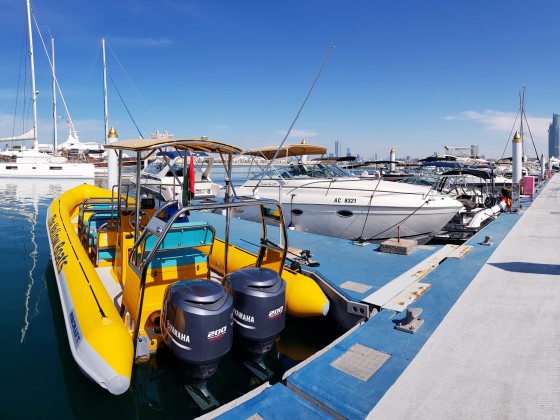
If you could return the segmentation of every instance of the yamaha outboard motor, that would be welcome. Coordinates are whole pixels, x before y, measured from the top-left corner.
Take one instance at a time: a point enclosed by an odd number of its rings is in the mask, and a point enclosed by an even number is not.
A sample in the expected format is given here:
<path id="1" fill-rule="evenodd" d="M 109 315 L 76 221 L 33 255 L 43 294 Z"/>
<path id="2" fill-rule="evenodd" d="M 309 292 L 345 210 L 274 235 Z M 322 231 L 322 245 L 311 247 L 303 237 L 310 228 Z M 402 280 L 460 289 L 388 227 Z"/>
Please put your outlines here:
<path id="1" fill-rule="evenodd" d="M 262 356 L 272 348 L 276 338 L 284 328 L 286 315 L 285 306 L 285 296 L 286 286 L 284 280 L 274 271 L 270 269 L 257 267 L 241 269 L 229 274 L 224 277 L 224 285 L 227 291 L 233 295 L 233 315 L 234 345 L 237 352 L 241 354 L 245 365 L 262 380 L 266 380 L 272 374 L 264 364 Z"/>
<path id="2" fill-rule="evenodd" d="M 214 374 L 222 357 L 231 349 L 233 337 L 232 318 L 232 298 L 220 284 L 206 280 L 184 280 L 171 285 L 166 289 L 162 313 L 162 330 L 164 340 L 171 352 L 178 360 L 185 375 L 187 384 L 187 390 L 200 406 L 212 406 L 218 403 L 212 396 L 206 388 L 206 379 Z"/>

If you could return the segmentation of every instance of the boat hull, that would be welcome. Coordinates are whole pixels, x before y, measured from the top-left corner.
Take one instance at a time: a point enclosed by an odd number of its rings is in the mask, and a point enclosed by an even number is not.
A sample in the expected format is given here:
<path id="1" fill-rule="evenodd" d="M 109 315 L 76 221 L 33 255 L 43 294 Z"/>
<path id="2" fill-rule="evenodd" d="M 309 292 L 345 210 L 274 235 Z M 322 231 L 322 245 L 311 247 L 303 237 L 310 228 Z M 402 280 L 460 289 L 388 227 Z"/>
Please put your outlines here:
<path id="1" fill-rule="evenodd" d="M 125 327 L 114 304 L 82 245 L 72 223 L 76 208 L 87 197 L 110 196 L 110 192 L 94 186 L 84 184 L 65 192 L 51 203 L 47 217 L 47 230 L 55 274 L 70 348 L 74 358 L 84 373 L 94 381 L 114 394 L 122 394 L 129 388 L 134 354 L 130 332 Z"/>
<path id="2" fill-rule="evenodd" d="M 129 319 L 134 323 L 136 311 L 131 303 L 124 304 L 130 312 L 130 316 L 121 317 L 119 309 L 128 296 L 130 302 L 138 302 L 139 279 L 132 277 L 130 267 L 124 268 L 127 261 L 127 252 L 120 252 L 124 262 L 118 268 L 112 267 L 95 268 L 77 233 L 77 224 L 79 205 L 89 198 L 111 198 L 111 191 L 87 184 L 82 184 L 65 192 L 50 204 L 47 216 L 47 231 L 56 280 L 70 348 L 73 356 L 82 371 L 96 383 L 117 395 L 125 392 L 130 386 L 132 367 L 135 361 L 135 354 L 133 346 L 133 326 L 123 321 Z M 286 312 L 297 317 L 324 316 L 328 312 L 329 302 L 319 286 L 307 276 L 284 269 L 282 275 L 286 283 Z M 240 268 L 256 265 L 257 255 L 230 244 L 228 250 L 229 258 L 228 273 Z M 152 280 L 150 284 L 152 292 L 150 299 L 146 292 L 140 320 L 141 334 L 146 334 L 144 313 L 156 312 L 161 309 L 162 299 L 153 300 L 164 277 L 157 283 Z M 215 238 L 210 264 L 218 275 L 224 275 L 225 243 Z M 262 266 L 277 266 L 283 262 L 273 257 L 263 261 Z M 160 342 L 158 338 L 150 337 L 149 352 L 155 352 Z M 177 276 L 179 271 L 176 266 L 169 269 L 161 269 L 161 276 L 173 273 Z"/>
<path id="3" fill-rule="evenodd" d="M 316 182 L 299 185 L 287 185 L 279 186 L 272 181 L 264 182 L 258 187 L 258 196 L 281 201 L 285 219 L 297 230 L 323 235 L 353 240 L 359 239 L 378 241 L 397 236 L 415 238 L 426 237 L 438 231 L 463 207 L 460 202 L 444 195 L 432 193 L 429 188 L 386 181 L 361 181 Z M 254 191 L 252 187 L 237 188 L 238 195 L 250 194 Z M 237 215 L 254 221 L 258 215 L 249 213 Z"/>
<path id="4" fill-rule="evenodd" d="M 14 178 L 69 179 L 94 179 L 95 175 L 94 164 L 78 163 L 47 163 L 43 162 L 39 163 L 31 162 L 0 162 L 0 178 Z"/>

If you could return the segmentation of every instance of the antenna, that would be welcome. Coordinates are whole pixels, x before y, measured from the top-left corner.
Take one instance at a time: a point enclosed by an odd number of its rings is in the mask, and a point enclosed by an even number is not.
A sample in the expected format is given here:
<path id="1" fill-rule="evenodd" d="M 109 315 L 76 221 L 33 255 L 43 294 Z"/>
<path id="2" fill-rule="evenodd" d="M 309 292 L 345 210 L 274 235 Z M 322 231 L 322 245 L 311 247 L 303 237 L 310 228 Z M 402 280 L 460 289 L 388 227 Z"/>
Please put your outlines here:
<path id="1" fill-rule="evenodd" d="M 333 45 L 330 50 L 321 67 L 303 102 L 298 111 L 286 134 L 281 143 L 277 149 L 273 157 L 269 160 L 268 164 L 263 172 L 263 174 L 255 187 L 256 190 L 260 184 L 260 183 L 264 177 L 264 174 L 269 171 L 273 161 L 277 156 L 286 140 L 291 132 L 302 111 L 302 110 L 311 94 L 323 70 L 335 49 L 335 46 Z"/>

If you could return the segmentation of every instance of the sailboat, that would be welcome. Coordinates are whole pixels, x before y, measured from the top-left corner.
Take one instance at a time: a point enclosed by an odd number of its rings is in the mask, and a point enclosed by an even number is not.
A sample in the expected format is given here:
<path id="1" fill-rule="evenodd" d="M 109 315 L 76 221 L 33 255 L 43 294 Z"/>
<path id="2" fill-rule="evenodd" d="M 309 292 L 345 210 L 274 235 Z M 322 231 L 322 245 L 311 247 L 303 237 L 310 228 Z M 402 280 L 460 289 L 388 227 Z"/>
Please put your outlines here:
<path id="1" fill-rule="evenodd" d="M 0 177 L 21 178 L 37 178 L 94 179 L 94 165 L 89 163 L 71 162 L 64 156 L 57 156 L 41 151 L 38 140 L 37 129 L 37 93 L 35 85 L 35 76 L 31 19 L 31 10 L 30 1 L 26 0 L 30 66 L 31 70 L 31 84 L 33 119 L 33 128 L 23 135 L 0 138 L 0 142 L 10 142 L 28 140 L 34 140 L 34 145 L 32 149 L 19 148 L 19 149 L 3 151 L 0 155 Z"/>

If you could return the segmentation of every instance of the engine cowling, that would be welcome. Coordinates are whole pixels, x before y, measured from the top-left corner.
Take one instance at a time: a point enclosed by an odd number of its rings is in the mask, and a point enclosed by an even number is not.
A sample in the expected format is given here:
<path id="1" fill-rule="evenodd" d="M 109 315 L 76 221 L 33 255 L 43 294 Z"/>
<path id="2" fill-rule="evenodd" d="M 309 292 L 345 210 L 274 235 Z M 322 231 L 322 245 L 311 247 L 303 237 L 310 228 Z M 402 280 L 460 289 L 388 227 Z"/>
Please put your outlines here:
<path id="1" fill-rule="evenodd" d="M 242 347 L 244 351 L 257 355 L 262 355 L 271 349 L 277 336 L 281 333 L 285 326 L 286 313 L 285 308 L 285 296 L 286 286 L 284 281 L 275 271 L 265 268 L 255 267 L 241 269 L 229 274 L 224 277 L 224 285 L 226 289 L 233 297 L 233 317 L 234 345 Z"/>
<path id="2" fill-rule="evenodd" d="M 231 348 L 233 339 L 232 316 L 232 296 L 226 292 L 222 286 L 217 283 L 206 280 L 184 280 L 171 285 L 166 289 L 162 313 L 162 331 L 165 342 L 173 355 L 180 361 L 187 376 L 199 379 L 206 379 L 215 372 L 222 357 L 226 355 Z"/>

